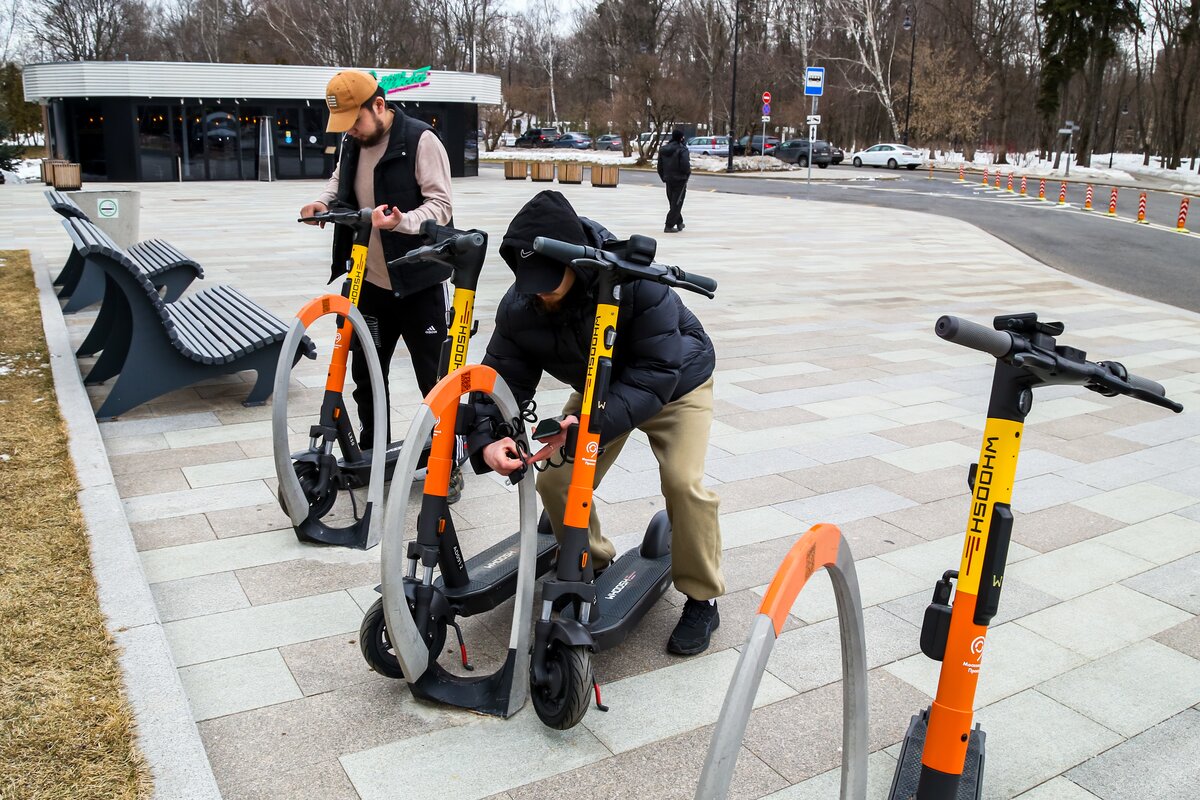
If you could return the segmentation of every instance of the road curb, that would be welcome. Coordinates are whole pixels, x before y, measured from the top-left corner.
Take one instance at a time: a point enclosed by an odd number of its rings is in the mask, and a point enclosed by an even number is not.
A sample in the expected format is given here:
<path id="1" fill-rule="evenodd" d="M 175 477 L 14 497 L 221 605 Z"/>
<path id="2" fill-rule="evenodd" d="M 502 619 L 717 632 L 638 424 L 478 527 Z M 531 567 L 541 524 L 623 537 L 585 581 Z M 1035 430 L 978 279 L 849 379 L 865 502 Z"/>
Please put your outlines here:
<path id="1" fill-rule="evenodd" d="M 107 628 L 118 645 L 118 659 L 123 675 L 124 691 L 135 716 L 136 743 L 153 773 L 155 800 L 220 800 L 220 793 L 168 645 L 108 461 L 107 452 L 71 346 L 67 327 L 52 285 L 51 270 L 39 253 L 30 254 L 59 408 L 67 428 L 69 451 L 81 489 L 78 499 L 88 535 L 90 556 L 101 610 Z"/>

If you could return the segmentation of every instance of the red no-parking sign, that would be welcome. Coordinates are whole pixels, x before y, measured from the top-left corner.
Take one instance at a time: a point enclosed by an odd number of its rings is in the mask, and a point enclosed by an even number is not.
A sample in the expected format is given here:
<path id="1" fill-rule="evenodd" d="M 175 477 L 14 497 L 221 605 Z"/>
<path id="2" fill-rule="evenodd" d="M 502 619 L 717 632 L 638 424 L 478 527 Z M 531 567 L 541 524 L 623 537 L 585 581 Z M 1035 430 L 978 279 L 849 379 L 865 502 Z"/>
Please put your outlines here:
<path id="1" fill-rule="evenodd" d="M 762 94 L 762 100 L 763 104 L 768 104 L 771 102 L 772 96 L 769 91 L 764 91 Z"/>

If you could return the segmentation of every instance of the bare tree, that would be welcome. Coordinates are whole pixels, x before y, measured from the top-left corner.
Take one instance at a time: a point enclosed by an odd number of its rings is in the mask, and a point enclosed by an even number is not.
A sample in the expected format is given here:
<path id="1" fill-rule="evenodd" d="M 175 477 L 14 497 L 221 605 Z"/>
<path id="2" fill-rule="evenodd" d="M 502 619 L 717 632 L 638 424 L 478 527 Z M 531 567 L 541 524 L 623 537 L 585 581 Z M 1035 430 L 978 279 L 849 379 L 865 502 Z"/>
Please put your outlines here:
<path id="1" fill-rule="evenodd" d="M 138 0 L 38 0 L 28 8 L 31 37 L 41 56 L 55 60 L 118 60 L 128 57 L 141 57 L 146 38 L 146 24 L 151 12 Z"/>
<path id="2" fill-rule="evenodd" d="M 851 91 L 873 95 L 877 98 L 887 118 L 892 134 L 896 139 L 900 139 L 900 128 L 895 112 L 892 91 L 891 66 L 895 40 L 891 30 L 894 21 L 882 0 L 830 0 L 830 10 L 852 48 L 852 56 L 829 56 L 844 65 L 846 81 Z"/>

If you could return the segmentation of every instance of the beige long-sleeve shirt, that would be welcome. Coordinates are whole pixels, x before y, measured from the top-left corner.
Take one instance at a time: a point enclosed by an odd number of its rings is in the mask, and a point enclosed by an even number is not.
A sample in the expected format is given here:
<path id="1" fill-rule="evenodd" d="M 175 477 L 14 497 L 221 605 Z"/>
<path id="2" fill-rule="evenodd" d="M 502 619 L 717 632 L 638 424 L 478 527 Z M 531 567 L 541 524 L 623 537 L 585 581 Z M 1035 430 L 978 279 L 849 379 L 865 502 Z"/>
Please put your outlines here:
<path id="1" fill-rule="evenodd" d="M 419 139 L 415 157 L 415 178 L 425 199 L 418 208 L 404 212 L 401 220 L 394 230 L 399 233 L 418 234 L 423 221 L 433 219 L 441 226 L 449 223 L 453 213 L 451 177 L 447 153 L 439 138 L 431 131 L 425 131 Z M 388 136 L 374 146 L 361 148 L 354 183 L 355 194 L 361 203 L 372 204 L 374 196 L 374 169 L 388 148 Z M 366 280 L 385 289 L 392 289 L 378 229 L 373 228 L 368 251 Z M 339 164 L 316 199 L 329 207 L 336 199 L 341 177 Z"/>

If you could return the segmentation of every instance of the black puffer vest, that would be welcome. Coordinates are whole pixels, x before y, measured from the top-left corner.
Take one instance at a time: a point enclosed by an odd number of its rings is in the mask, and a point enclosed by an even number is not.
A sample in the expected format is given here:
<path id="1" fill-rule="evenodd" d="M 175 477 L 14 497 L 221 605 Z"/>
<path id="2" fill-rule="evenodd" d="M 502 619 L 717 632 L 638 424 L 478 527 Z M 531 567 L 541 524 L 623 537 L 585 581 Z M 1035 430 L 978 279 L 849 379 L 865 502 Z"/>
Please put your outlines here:
<path id="1" fill-rule="evenodd" d="M 339 205 L 352 208 L 373 207 L 386 204 L 405 212 L 418 208 L 425 202 L 414 173 L 418 140 L 427 131 L 437 131 L 429 125 L 406 115 L 398 105 L 389 104 L 395 115 L 389 134 L 388 147 L 374 170 L 374 199 L 357 199 L 354 187 L 360 152 L 360 144 L 350 136 L 344 137 L 340 165 L 340 179 L 336 201 Z M 449 277 L 450 269 L 437 263 L 408 264 L 401 270 L 389 270 L 393 293 L 400 297 L 409 295 L 444 281 Z M 354 236 L 352 230 L 338 225 L 334 233 L 331 282 L 347 271 Z M 422 245 L 422 238 L 417 235 L 380 230 L 385 260 L 391 261 Z"/>

